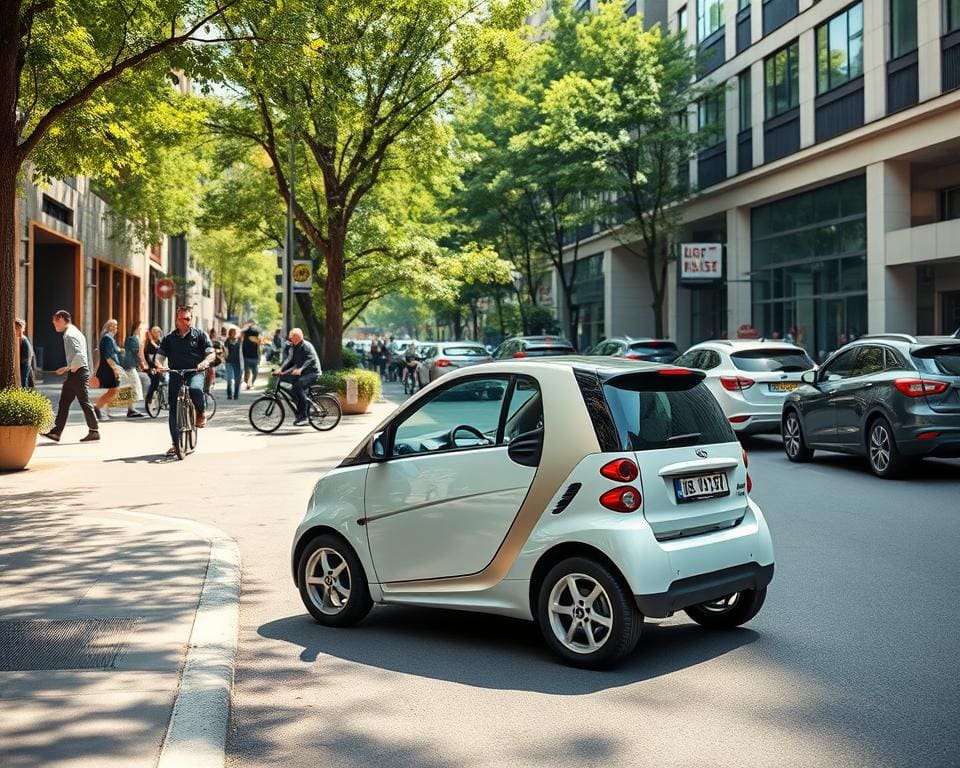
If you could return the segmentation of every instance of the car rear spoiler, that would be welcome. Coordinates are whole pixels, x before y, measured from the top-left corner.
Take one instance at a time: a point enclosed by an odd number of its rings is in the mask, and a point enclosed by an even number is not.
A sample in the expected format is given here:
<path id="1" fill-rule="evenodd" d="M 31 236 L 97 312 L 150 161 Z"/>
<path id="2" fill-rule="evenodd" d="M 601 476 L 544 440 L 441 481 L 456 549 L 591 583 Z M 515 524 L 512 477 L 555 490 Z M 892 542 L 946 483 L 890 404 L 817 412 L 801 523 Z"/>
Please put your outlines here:
<path id="1" fill-rule="evenodd" d="M 681 367 L 669 366 L 664 366 L 641 371 L 633 371 L 613 374 L 608 376 L 600 375 L 604 383 L 623 390 L 632 391 L 681 391 L 691 389 L 698 384 L 705 378 L 705 374 L 701 371 Z"/>
<path id="2" fill-rule="evenodd" d="M 915 347 L 911 348 L 911 354 L 915 357 L 923 359 L 929 359 L 944 354 L 956 353 L 960 352 L 960 336 L 957 342 L 952 342 L 938 343 Z"/>

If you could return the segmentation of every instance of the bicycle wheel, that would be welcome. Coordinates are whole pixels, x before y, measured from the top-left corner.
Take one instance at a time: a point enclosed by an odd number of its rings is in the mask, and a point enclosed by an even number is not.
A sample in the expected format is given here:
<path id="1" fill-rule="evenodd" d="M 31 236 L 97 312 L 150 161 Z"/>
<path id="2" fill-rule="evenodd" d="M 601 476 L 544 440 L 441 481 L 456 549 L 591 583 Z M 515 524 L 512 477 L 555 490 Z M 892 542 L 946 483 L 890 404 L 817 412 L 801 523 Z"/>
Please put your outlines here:
<path id="1" fill-rule="evenodd" d="M 189 425 L 189 429 L 187 433 L 188 437 L 188 442 L 189 452 L 193 452 L 195 450 L 198 438 L 198 430 L 196 426 L 196 409 L 192 401 L 188 402 Z"/>
<path id="2" fill-rule="evenodd" d="M 341 420 L 342 410 L 338 399 L 328 393 L 310 398 L 308 416 L 311 426 L 319 431 L 328 431 L 337 426 Z"/>
<path id="3" fill-rule="evenodd" d="M 158 391 L 154 393 L 150 400 L 146 402 L 145 407 L 148 414 L 151 418 L 155 418 L 159 415 L 161 408 L 161 396 L 158 389 Z"/>
<path id="4" fill-rule="evenodd" d="M 217 409 L 217 403 L 216 399 L 212 393 L 206 393 L 204 401 L 205 405 L 204 411 L 207 421 L 211 420 L 215 414 Z"/>
<path id="5" fill-rule="evenodd" d="M 249 410 L 249 420 L 254 429 L 263 433 L 272 433 L 280 427 L 284 420 L 285 414 L 283 406 L 279 398 L 267 395 L 259 398 L 252 403 Z"/>
<path id="6" fill-rule="evenodd" d="M 192 448 L 190 438 L 192 423 L 190 411 L 191 409 L 187 402 L 178 401 L 177 405 L 176 420 L 179 438 L 175 444 L 176 453 L 178 460 L 183 460 Z"/>

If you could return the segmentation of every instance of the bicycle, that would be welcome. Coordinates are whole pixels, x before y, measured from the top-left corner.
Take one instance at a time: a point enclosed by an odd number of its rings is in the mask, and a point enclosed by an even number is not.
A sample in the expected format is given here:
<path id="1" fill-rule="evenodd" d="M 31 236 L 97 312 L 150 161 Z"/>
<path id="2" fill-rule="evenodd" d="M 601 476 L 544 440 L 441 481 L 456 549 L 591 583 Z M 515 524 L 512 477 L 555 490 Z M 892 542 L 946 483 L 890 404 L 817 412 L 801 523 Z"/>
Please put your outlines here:
<path id="1" fill-rule="evenodd" d="M 196 409 L 190 396 L 186 375 L 197 372 L 195 368 L 186 369 L 169 369 L 169 373 L 180 375 L 180 383 L 176 403 L 176 420 L 179 438 L 174 446 L 177 458 L 182 461 L 187 454 L 195 450 L 197 442 Z"/>
<path id="2" fill-rule="evenodd" d="M 285 418 L 284 401 L 294 414 L 298 410 L 291 389 L 281 386 L 280 376 L 275 376 L 272 390 L 251 403 L 248 417 L 252 427 L 261 433 L 272 433 L 281 426 Z M 328 431 L 337 426 L 341 420 L 342 410 L 339 399 L 332 393 L 326 392 L 318 385 L 312 385 L 307 389 L 308 419 L 312 427 L 319 431 Z"/>
<path id="3" fill-rule="evenodd" d="M 150 401 L 145 404 L 146 411 L 151 418 L 155 418 L 159 415 L 160 411 L 168 409 L 167 391 L 166 382 L 161 382 Z M 217 405 L 216 398 L 210 393 L 204 393 L 204 411 L 207 421 L 210 421 L 216 413 Z"/>
<path id="4" fill-rule="evenodd" d="M 423 387 L 420 381 L 420 369 L 422 365 L 422 358 L 417 357 L 408 363 L 405 363 L 402 370 L 402 375 L 404 390 L 404 394 L 411 395 Z"/>

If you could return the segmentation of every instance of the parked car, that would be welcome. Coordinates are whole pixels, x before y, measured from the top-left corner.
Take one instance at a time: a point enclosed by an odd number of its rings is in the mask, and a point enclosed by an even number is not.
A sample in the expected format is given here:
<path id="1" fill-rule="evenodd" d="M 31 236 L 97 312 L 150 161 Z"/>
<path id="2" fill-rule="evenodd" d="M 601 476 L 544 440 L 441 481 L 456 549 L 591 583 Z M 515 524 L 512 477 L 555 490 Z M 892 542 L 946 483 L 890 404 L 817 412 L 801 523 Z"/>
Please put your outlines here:
<path id="1" fill-rule="evenodd" d="M 420 384 L 424 386 L 445 374 L 466 367 L 490 361 L 491 357 L 484 345 L 480 342 L 468 341 L 454 341 L 428 345 L 423 348 L 422 363 L 419 369 Z"/>
<path id="2" fill-rule="evenodd" d="M 587 667 L 606 667 L 632 651 L 638 641 L 644 617 L 665 617 L 680 610 L 705 627 L 728 628 L 746 623 L 761 609 L 774 568 L 773 546 L 762 512 L 751 498 L 746 454 L 697 371 L 604 358 L 532 361 L 507 360 L 454 371 L 407 400 L 316 485 L 291 547 L 292 576 L 307 610 L 322 626 L 341 627 L 358 623 L 376 603 L 430 606 L 494 613 L 536 621 L 548 645 L 567 663 Z M 465 403 L 479 387 L 492 396 Z"/>
<path id="3" fill-rule="evenodd" d="M 815 368 L 815 364 L 803 348 L 781 341 L 760 340 L 713 340 L 694 345 L 676 360 L 674 364 L 701 370 L 706 374 L 705 383 L 714 395 L 738 435 L 779 432 L 783 402 L 787 395 L 799 386 L 803 372 Z"/>
<path id="4" fill-rule="evenodd" d="M 572 355 L 577 353 L 571 342 L 560 336 L 541 335 L 543 336 L 519 336 L 510 338 L 501 343 L 492 354 L 493 360 L 514 358 Z"/>
<path id="5" fill-rule="evenodd" d="M 636 338 L 625 336 L 610 338 L 600 342 L 590 349 L 586 354 L 591 355 L 622 357 L 629 359 L 663 363 L 670 363 L 674 361 L 680 356 L 680 352 L 675 343 L 671 341 L 651 338 Z"/>
<path id="6" fill-rule="evenodd" d="M 880 477 L 894 477 L 905 473 L 911 460 L 926 457 L 960 457 L 960 340 L 950 337 L 916 337 L 906 334 L 866 335 L 840 349 L 827 359 L 819 371 L 804 373 L 802 386 L 788 397 L 783 406 L 782 425 L 786 455 L 792 462 L 810 461 L 816 448 L 866 456 L 871 470 Z"/>

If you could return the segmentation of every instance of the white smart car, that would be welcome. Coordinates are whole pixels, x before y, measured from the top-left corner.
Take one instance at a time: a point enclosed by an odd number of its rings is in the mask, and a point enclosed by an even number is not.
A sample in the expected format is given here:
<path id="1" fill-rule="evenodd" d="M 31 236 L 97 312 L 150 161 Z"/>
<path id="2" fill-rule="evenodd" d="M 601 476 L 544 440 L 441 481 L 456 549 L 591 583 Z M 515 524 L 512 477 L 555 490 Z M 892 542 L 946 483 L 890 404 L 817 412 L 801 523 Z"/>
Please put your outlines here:
<path id="1" fill-rule="evenodd" d="M 802 347 L 783 341 L 761 339 L 757 340 L 714 340 L 702 342 L 692 347 L 674 361 L 675 365 L 701 370 L 705 373 L 705 385 L 713 394 L 738 435 L 747 435 L 765 433 L 779 433 L 783 404 L 789 394 L 798 388 L 803 373 L 817 366 Z"/>
<path id="2" fill-rule="evenodd" d="M 679 610 L 707 627 L 731 628 L 750 620 L 760 609 L 775 566 L 768 526 L 750 495 L 746 456 L 699 372 L 676 367 L 605 358 L 570 357 L 488 363 L 448 374 L 403 404 L 316 485 L 292 544 L 293 576 L 306 608 L 321 625 L 344 626 L 359 622 L 375 603 L 429 606 L 496 613 L 538 622 L 548 645 L 570 664 L 605 667 L 631 652 L 638 640 L 644 617 L 666 617 Z"/>

